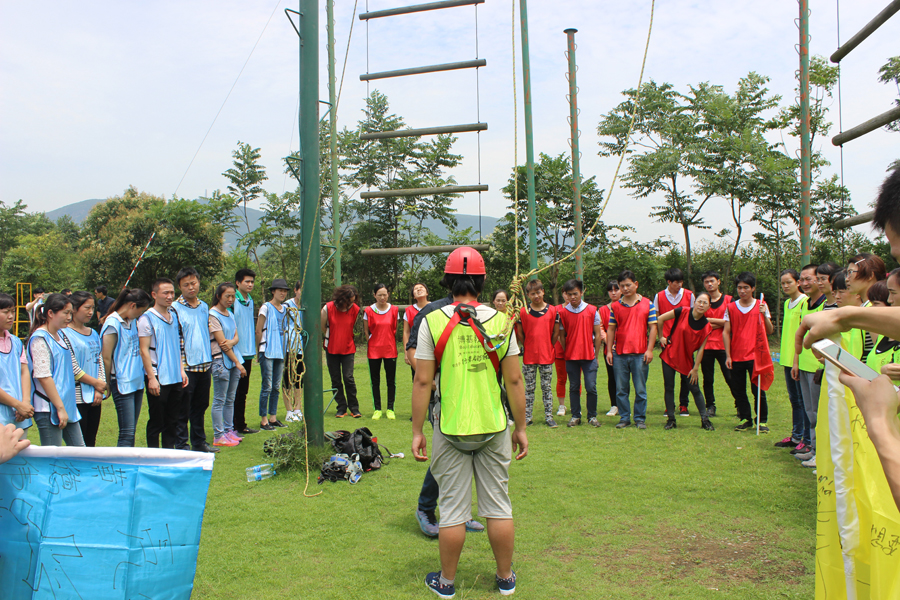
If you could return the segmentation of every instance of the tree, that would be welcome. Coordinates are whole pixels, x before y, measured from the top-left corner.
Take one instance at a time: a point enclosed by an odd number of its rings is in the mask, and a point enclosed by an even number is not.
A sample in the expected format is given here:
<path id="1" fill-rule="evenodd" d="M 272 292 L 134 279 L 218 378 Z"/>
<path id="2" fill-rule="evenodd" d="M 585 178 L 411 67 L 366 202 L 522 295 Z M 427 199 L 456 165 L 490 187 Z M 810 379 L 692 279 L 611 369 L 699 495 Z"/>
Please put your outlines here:
<path id="1" fill-rule="evenodd" d="M 19 236 L 16 240 L 16 246 L 7 252 L 0 268 L 0 290 L 15 290 L 17 282 L 30 282 L 34 286 L 44 287 L 48 292 L 57 292 L 65 288 L 75 289 L 81 286 L 82 281 L 77 253 L 67 243 L 64 235 L 59 231 L 52 230 L 39 234 L 27 234 Z"/>
<path id="2" fill-rule="evenodd" d="M 232 152 L 233 166 L 221 174 L 231 182 L 227 187 L 229 194 L 223 195 L 219 190 L 215 191 L 210 202 L 214 211 L 214 218 L 223 228 L 240 236 L 238 242 L 254 260 L 260 270 L 261 268 L 257 248 L 259 244 L 259 236 L 254 236 L 247 211 L 248 203 L 256 200 L 266 194 L 261 184 L 268 179 L 265 167 L 258 163 L 261 157 L 260 148 L 252 148 L 250 144 L 238 141 L 238 148 Z M 234 209 L 239 209 L 236 215 Z"/>
<path id="3" fill-rule="evenodd" d="M 554 157 L 541 153 L 535 168 L 535 209 L 538 255 L 553 263 L 575 250 L 575 228 L 573 198 L 573 182 L 570 158 L 565 154 Z M 511 177 L 509 182 L 502 190 L 519 216 L 518 229 L 515 234 L 520 240 L 520 247 L 525 247 L 529 228 L 527 217 L 528 203 L 526 191 L 526 166 L 519 166 L 515 173 L 515 180 Z M 582 180 L 581 192 L 582 214 L 582 232 L 587 233 L 596 222 L 603 197 L 603 191 L 597 188 L 595 176 Z M 602 223 L 596 227 L 593 235 L 585 240 L 584 249 L 589 250 L 594 249 L 604 242 L 609 228 Z M 559 277 L 560 269 L 558 264 L 548 269 L 547 278 L 551 298 L 558 299 Z M 513 235 L 515 215 L 508 213 L 503 226 L 507 228 L 506 236 Z M 518 186 L 518 205 L 515 204 L 516 192 L 514 185 Z M 529 265 L 527 259 L 520 264 Z"/>
<path id="4" fill-rule="evenodd" d="M 20 198 L 12 205 L 8 205 L 0 199 L 0 264 L 4 261 L 7 252 L 18 245 L 18 237 L 25 235 L 41 235 L 53 229 L 54 224 L 41 213 L 26 213 L 27 206 Z"/>
<path id="5" fill-rule="evenodd" d="M 879 70 L 879 81 L 888 85 L 893 84 L 897 89 L 899 97 L 900 95 L 900 56 L 896 56 L 890 58 Z M 890 131 L 900 131 L 900 121 L 894 121 L 885 127 Z M 894 100 L 897 106 L 900 106 L 900 98 Z"/>
<path id="6" fill-rule="evenodd" d="M 195 266 L 210 285 L 212 276 L 220 271 L 223 265 L 223 239 L 221 226 L 214 224 L 210 208 L 197 202 L 181 199 L 166 200 L 139 191 L 132 186 L 121 196 L 110 198 L 92 209 L 83 226 L 84 249 L 81 254 L 86 284 L 92 286 L 103 284 L 110 288 L 110 295 L 124 284 L 151 236 L 156 234 L 129 286 L 147 289 L 157 277 L 174 277 L 178 270 L 185 266 Z"/>
<path id="7" fill-rule="evenodd" d="M 600 156 L 618 156 L 627 150 L 630 157 L 627 170 L 622 179 L 622 186 L 632 190 L 632 195 L 637 198 L 647 198 L 662 193 L 663 204 L 654 206 L 651 214 L 658 222 L 675 223 L 681 226 L 684 239 L 688 288 L 692 286 L 693 267 L 690 228 L 709 229 L 700 213 L 713 194 L 710 190 L 697 194 L 692 188 L 690 178 L 694 169 L 692 162 L 698 155 L 692 151 L 700 142 L 698 135 L 699 108 L 702 104 L 702 97 L 714 89 L 705 84 L 691 90 L 694 97 L 689 99 L 675 91 L 672 85 L 667 83 L 659 84 L 651 80 L 642 87 L 639 106 L 635 106 L 638 90 L 630 89 L 623 92 L 627 99 L 601 119 L 597 129 L 601 137 L 611 137 L 612 141 L 600 143 Z M 634 124 L 629 138 L 628 131 L 633 114 Z"/>

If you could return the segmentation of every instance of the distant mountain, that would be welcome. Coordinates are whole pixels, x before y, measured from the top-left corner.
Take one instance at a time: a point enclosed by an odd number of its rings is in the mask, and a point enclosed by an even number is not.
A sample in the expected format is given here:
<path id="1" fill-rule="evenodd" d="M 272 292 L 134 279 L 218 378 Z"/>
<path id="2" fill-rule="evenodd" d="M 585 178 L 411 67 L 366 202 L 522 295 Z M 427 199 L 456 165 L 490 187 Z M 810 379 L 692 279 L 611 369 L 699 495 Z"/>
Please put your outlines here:
<path id="1" fill-rule="evenodd" d="M 90 211 L 96 204 L 104 202 L 106 199 L 91 199 L 67 205 L 44 214 L 51 220 L 55 221 L 66 214 L 76 223 L 81 223 L 88 215 Z M 458 227 L 456 229 L 460 231 L 471 227 L 473 240 L 478 240 L 479 220 L 479 215 L 457 214 Z M 450 232 L 440 221 L 428 219 L 423 224 L 439 237 L 446 239 Z M 487 237 L 492 233 L 499 220 L 495 217 L 481 216 L 481 223 L 482 237 Z M 264 214 L 262 211 L 247 207 L 247 216 L 251 227 L 256 227 Z M 225 233 L 224 245 L 226 249 L 234 248 L 237 242 L 238 237 L 231 233 Z M 239 210 L 243 214 L 243 209 Z"/>

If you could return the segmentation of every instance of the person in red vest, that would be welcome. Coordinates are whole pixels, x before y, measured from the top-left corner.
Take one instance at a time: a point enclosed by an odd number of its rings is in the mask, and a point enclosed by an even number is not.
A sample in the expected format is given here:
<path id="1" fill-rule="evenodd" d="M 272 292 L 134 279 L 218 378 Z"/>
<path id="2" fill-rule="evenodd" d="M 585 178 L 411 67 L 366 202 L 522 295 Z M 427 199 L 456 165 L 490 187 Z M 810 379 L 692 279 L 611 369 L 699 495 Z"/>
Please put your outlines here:
<path id="1" fill-rule="evenodd" d="M 525 382 L 526 402 L 526 425 L 532 425 L 533 408 L 535 397 L 537 377 L 540 377 L 542 397 L 544 406 L 545 424 L 552 428 L 558 427 L 552 416 L 553 400 L 551 385 L 553 364 L 555 360 L 555 351 L 554 344 L 558 334 L 556 326 L 557 308 L 544 302 L 544 290 L 542 282 L 538 279 L 533 279 L 526 284 L 525 290 L 531 305 L 520 308 L 520 320 L 517 326 L 517 334 L 520 348 L 523 352 L 523 365 L 522 370 Z"/>
<path id="2" fill-rule="evenodd" d="M 566 412 L 565 400 L 568 376 L 566 371 L 565 362 L 565 352 L 563 347 L 558 338 L 554 344 L 555 356 L 556 378 L 556 387 L 555 391 L 558 402 L 558 409 L 556 413 L 557 416 L 565 416 Z M 565 307 L 566 301 L 555 307 L 558 314 Z M 580 386 L 579 388 L 579 397 L 580 395 Z"/>
<path id="3" fill-rule="evenodd" d="M 356 349 L 353 330 L 360 311 L 356 302 L 359 296 L 355 287 L 351 285 L 343 285 L 334 289 L 331 300 L 322 309 L 321 318 L 326 355 L 326 362 L 333 388 L 337 390 L 334 398 L 337 405 L 336 418 L 344 418 L 349 410 L 354 418 L 361 417 L 357 396 L 357 389 L 354 376 L 354 359 Z"/>
<path id="4" fill-rule="evenodd" d="M 416 316 L 429 302 L 429 295 L 427 287 L 422 283 L 417 283 L 413 285 L 411 292 L 415 303 L 406 307 L 403 317 L 403 346 L 405 350 L 404 355 L 406 364 L 410 366 L 413 380 L 415 376 L 414 359 L 414 352 L 407 350 L 410 340 L 410 336 Z"/>
<path id="5" fill-rule="evenodd" d="M 631 426 L 630 384 L 629 379 L 633 381 L 635 390 L 634 421 L 638 429 L 646 429 L 646 412 L 647 404 L 646 385 L 655 342 L 657 335 L 657 313 L 655 305 L 649 299 L 638 294 L 638 282 L 633 272 L 625 269 L 617 278 L 622 294 L 621 299 L 612 305 L 608 335 L 613 342 L 606 349 L 606 363 L 612 365 L 616 377 L 617 399 L 620 420 L 616 428 L 623 428 Z"/>
<path id="6" fill-rule="evenodd" d="M 674 267 L 667 270 L 664 275 L 667 287 L 658 293 L 654 300 L 658 316 L 665 314 L 679 307 L 692 308 L 694 303 L 694 295 L 692 291 L 683 289 L 684 275 L 681 269 Z M 679 416 L 689 416 L 688 403 L 688 387 L 682 379 L 679 396 Z M 675 322 L 667 321 L 662 326 L 662 337 L 667 339 Z"/>
<path id="7" fill-rule="evenodd" d="M 558 336 L 565 351 L 566 369 L 569 381 L 569 397 L 572 417 L 567 427 L 581 425 L 582 419 L 580 396 L 580 383 L 583 372 L 586 394 L 587 422 L 596 428 L 602 424 L 597 420 L 597 405 L 596 374 L 598 365 L 597 358 L 600 347 L 605 337 L 597 307 L 589 304 L 583 300 L 584 283 L 580 280 L 570 279 L 563 285 L 563 291 L 569 302 L 558 311 L 559 317 L 557 328 Z"/>
<path id="8" fill-rule="evenodd" d="M 714 384 L 715 380 L 715 367 L 717 363 L 727 386 L 730 390 L 731 384 L 730 372 L 725 365 L 726 356 L 725 354 L 722 327 L 712 330 L 705 347 L 701 364 L 701 371 L 703 378 L 703 391 L 709 417 L 716 417 L 716 401 Z M 721 278 L 716 271 L 706 271 L 701 277 L 703 285 L 710 298 L 710 306 L 706 314 L 706 318 L 724 319 L 725 310 L 727 306 L 733 299 L 731 295 L 723 294 L 720 289 Z"/>
<path id="9" fill-rule="evenodd" d="M 680 374 L 682 387 L 687 387 L 691 393 L 701 417 L 701 428 L 711 431 L 715 429 L 710 421 L 704 399 L 697 382 L 705 346 L 714 328 L 723 328 L 724 320 L 707 318 L 710 302 L 709 293 L 704 291 L 697 295 L 693 307 L 689 308 L 681 306 L 658 316 L 658 323 L 671 324 L 668 336 L 663 336 L 660 341 L 663 348 L 660 358 L 663 365 L 666 410 L 668 419 L 664 429 L 669 430 L 678 426 L 675 417 L 674 397 L 675 379 L 676 372 Z"/>
<path id="10" fill-rule="evenodd" d="M 395 376 L 396 372 L 397 348 L 396 332 L 399 321 L 399 309 L 390 303 L 390 293 L 384 284 L 376 283 L 373 292 L 376 302 L 365 309 L 363 317 L 363 331 L 368 341 L 367 350 L 374 407 L 373 420 L 379 420 L 382 415 L 380 380 L 381 365 L 384 364 L 388 396 L 386 416 L 389 420 L 395 419 L 394 407 L 396 392 Z"/>
<path id="11" fill-rule="evenodd" d="M 618 416 L 618 409 L 616 397 L 616 385 L 614 371 L 612 366 L 605 362 L 606 346 L 611 339 L 608 334 L 611 308 L 621 297 L 621 292 L 617 280 L 610 280 L 607 284 L 606 289 L 610 302 L 600 307 L 599 312 L 603 329 L 606 334 L 606 339 L 601 348 L 601 355 L 604 359 L 607 375 L 607 385 L 611 408 L 606 414 L 606 416 Z"/>
<path id="12" fill-rule="evenodd" d="M 741 422 L 734 430 L 743 431 L 754 427 L 751 404 L 747 394 L 746 381 L 749 376 L 754 401 L 759 397 L 759 411 L 757 415 L 760 433 L 768 433 L 767 420 L 767 401 L 765 391 L 758 389 L 756 381 L 753 380 L 755 347 L 759 315 L 763 315 L 766 335 L 771 335 L 774 330 L 770 313 L 766 304 L 755 299 L 756 277 L 745 270 L 736 277 L 736 284 L 739 300 L 729 303 L 724 316 L 725 324 L 723 336 L 726 355 L 726 367 L 731 370 L 732 389 Z"/>

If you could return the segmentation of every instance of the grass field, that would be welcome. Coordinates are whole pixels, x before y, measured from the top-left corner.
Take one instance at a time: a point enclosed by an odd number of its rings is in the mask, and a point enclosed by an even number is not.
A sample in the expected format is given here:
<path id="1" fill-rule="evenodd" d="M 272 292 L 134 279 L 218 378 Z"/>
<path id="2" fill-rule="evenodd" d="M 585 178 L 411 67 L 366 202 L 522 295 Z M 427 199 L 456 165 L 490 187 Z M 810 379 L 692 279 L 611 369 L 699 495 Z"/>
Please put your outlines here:
<path id="1" fill-rule="evenodd" d="M 771 435 L 734 432 L 733 402 L 723 383 L 718 380 L 716 432 L 704 432 L 692 403 L 690 417 L 679 417 L 677 430 L 663 431 L 662 380 L 658 357 L 650 367 L 648 430 L 613 428 L 617 418 L 600 416 L 604 427 L 565 428 L 568 417 L 556 417 L 561 426 L 553 431 L 542 424 L 529 427 L 530 456 L 512 465 L 509 485 L 516 521 L 517 597 L 548 599 L 751 599 L 812 598 L 814 589 L 815 516 L 815 475 L 773 444 L 789 431 L 790 413 L 780 366 L 769 398 Z M 243 469 L 263 462 L 262 443 L 272 432 L 249 435 L 238 448 L 225 448 L 217 455 L 208 496 L 193 599 L 397 599 L 433 597 L 423 584 L 425 573 L 439 569 L 437 542 L 422 535 L 413 514 L 426 466 L 410 458 L 410 379 L 408 367 L 398 364 L 397 421 L 371 421 L 371 394 L 364 352 L 357 356 L 356 376 L 364 418 L 337 420 L 332 406 L 325 418 L 326 431 L 368 426 L 389 449 L 407 455 L 364 477 L 358 484 L 337 483 L 315 484 L 317 472 L 311 472 L 309 493 L 324 492 L 313 498 L 304 497 L 305 473 L 288 473 L 257 483 L 246 483 Z M 497 598 L 493 562 L 486 534 L 469 534 L 457 578 L 457 599 Z M 117 430 L 114 406 L 106 401 L 98 445 L 115 445 Z M 247 413 L 248 423 L 257 427 L 258 373 L 254 368 Z M 608 408 L 605 370 L 598 373 L 601 416 Z M 137 445 L 145 445 L 146 399 L 138 429 Z"/>

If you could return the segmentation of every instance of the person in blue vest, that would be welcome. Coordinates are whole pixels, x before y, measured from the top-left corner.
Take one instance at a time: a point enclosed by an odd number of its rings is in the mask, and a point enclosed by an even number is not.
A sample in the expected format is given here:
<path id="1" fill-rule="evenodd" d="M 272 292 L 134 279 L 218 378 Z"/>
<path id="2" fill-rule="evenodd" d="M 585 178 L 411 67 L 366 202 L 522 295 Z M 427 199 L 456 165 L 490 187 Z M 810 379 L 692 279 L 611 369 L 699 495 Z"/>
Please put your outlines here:
<path id="1" fill-rule="evenodd" d="M 274 280 L 269 289 L 273 297 L 260 308 L 256 328 L 256 335 L 258 358 L 261 374 L 261 388 L 259 400 L 259 414 L 261 421 L 261 429 L 269 431 L 287 426 L 277 419 L 277 414 L 280 386 L 283 373 L 285 350 L 285 335 L 287 310 L 284 304 L 290 289 L 285 279 L 279 278 Z"/>
<path id="2" fill-rule="evenodd" d="M 182 411 L 179 418 L 176 449 L 189 449 L 199 452 L 216 452 L 220 450 L 208 444 L 205 432 L 205 416 L 208 408 L 212 382 L 211 375 L 212 357 L 208 326 L 209 310 L 207 303 L 199 299 L 200 285 L 200 273 L 192 267 L 184 267 L 177 273 L 176 282 L 182 294 L 173 305 L 178 316 L 182 334 L 182 363 L 188 377 L 188 385 L 183 389 L 182 402 Z"/>
<path id="3" fill-rule="evenodd" d="M 175 286 L 171 279 L 159 278 L 152 285 L 153 306 L 138 319 L 139 349 L 146 376 L 145 380 L 148 408 L 148 420 L 146 428 L 147 446 L 153 448 L 161 448 L 172 449 L 176 447 L 178 426 L 182 403 L 182 392 L 189 382 L 181 360 L 181 335 L 177 313 L 172 306 L 175 300 Z"/>
<path id="4" fill-rule="evenodd" d="M 305 367 L 303 360 L 303 319 L 301 305 L 302 282 L 297 281 L 294 286 L 295 296 L 284 303 L 287 310 L 285 340 L 285 363 L 283 371 L 283 387 L 285 391 L 286 421 L 299 422 L 303 421 L 302 404 L 302 390 Z"/>
<path id="5" fill-rule="evenodd" d="M 233 419 L 234 400 L 239 379 L 245 378 L 247 374 L 234 350 L 235 346 L 239 343 L 236 321 L 229 309 L 234 304 L 236 288 L 232 282 L 223 282 L 216 287 L 208 324 L 211 341 L 213 361 L 212 368 L 214 397 L 212 411 L 212 419 L 214 431 L 214 445 L 218 447 L 223 446 L 236 446 L 243 440 L 234 433 Z"/>
<path id="6" fill-rule="evenodd" d="M 95 447 L 102 411 L 102 401 L 107 389 L 105 370 L 101 354 L 101 341 L 99 333 L 88 325 L 95 315 L 95 302 L 92 295 L 85 291 L 76 291 L 70 296 L 74 311 L 72 320 L 66 329 L 61 332 L 66 338 L 73 351 L 77 365 L 84 373 L 75 387 L 77 408 L 81 417 L 80 426 L 86 447 Z"/>
<path id="7" fill-rule="evenodd" d="M 71 299 L 61 294 L 50 294 L 40 306 L 35 309 L 33 324 L 27 344 L 27 357 L 32 380 L 32 394 L 31 403 L 35 410 L 33 419 L 37 426 L 42 446 L 61 446 L 64 440 L 67 446 L 85 446 L 79 423 L 80 415 L 77 409 L 75 389 L 76 383 L 75 373 L 77 369 L 73 355 L 66 339 L 60 332 L 72 318 L 73 311 Z"/>
<path id="8" fill-rule="evenodd" d="M 463 246 L 449 255 L 442 284 L 453 294 L 453 303 L 430 313 L 421 322 L 416 353 L 416 372 L 412 398 L 413 416 L 412 452 L 417 461 L 428 461 L 426 440 L 423 430 L 432 384 L 437 372 L 437 385 L 431 471 L 439 486 L 440 528 L 439 539 L 441 570 L 426 575 L 425 584 L 441 598 L 454 598 L 455 578 L 466 535 L 466 522 L 471 518 L 472 482 L 474 478 L 478 494 L 479 515 L 486 518 L 489 539 L 496 563 L 495 580 L 502 595 L 512 594 L 516 587 L 516 575 L 512 570 L 514 526 L 507 485 L 512 454 L 518 461 L 527 455 L 528 445 L 525 416 L 525 393 L 516 338 L 504 315 L 476 301 L 483 289 L 485 276 L 484 260 L 476 250 Z M 502 399 L 504 383 L 515 428 L 510 434 Z"/>
<path id="9" fill-rule="evenodd" d="M 251 295 L 255 285 L 255 272 L 248 268 L 242 268 L 235 273 L 236 299 L 231 309 L 236 321 L 239 338 L 238 346 L 234 349 L 236 354 L 242 361 L 247 376 L 239 379 L 235 397 L 233 422 L 236 436 L 241 437 L 245 435 L 256 433 L 260 430 L 250 428 L 246 421 L 246 399 L 249 389 L 250 374 L 252 370 L 253 361 L 256 355 L 255 332 L 256 313 Z"/>
<path id="10" fill-rule="evenodd" d="M 134 447 L 136 426 L 138 422 L 143 399 L 144 381 L 144 370 L 141 360 L 137 320 L 151 305 L 152 299 L 148 293 L 141 289 L 124 288 L 117 298 L 106 316 L 100 335 L 102 342 L 102 356 L 118 418 L 119 432 L 117 447 Z"/>
<path id="11" fill-rule="evenodd" d="M 27 359 L 22 342 L 8 331 L 15 325 L 17 305 L 14 299 L 8 294 L 0 293 L 0 425 L 12 424 L 23 431 L 23 437 L 27 435 L 27 429 L 31 426 L 34 409 L 30 402 L 31 392 L 31 380 Z"/>

